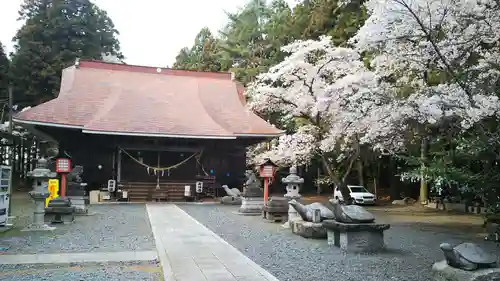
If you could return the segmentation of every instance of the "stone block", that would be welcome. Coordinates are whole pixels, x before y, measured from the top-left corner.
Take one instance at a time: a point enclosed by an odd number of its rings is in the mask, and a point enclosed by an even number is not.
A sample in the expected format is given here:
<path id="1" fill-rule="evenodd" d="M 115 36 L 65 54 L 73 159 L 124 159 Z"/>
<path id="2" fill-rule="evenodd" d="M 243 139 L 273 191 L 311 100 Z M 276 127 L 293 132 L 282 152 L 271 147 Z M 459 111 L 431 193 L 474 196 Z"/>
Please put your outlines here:
<path id="1" fill-rule="evenodd" d="M 325 220 L 322 224 L 327 231 L 328 244 L 339 247 L 343 250 L 347 252 L 359 253 L 362 252 L 375 252 L 385 248 L 384 235 L 384 231 L 390 228 L 390 225 L 386 224 L 368 223 L 362 223 L 358 224 L 352 223 L 343 223 L 332 220 Z"/>
<path id="2" fill-rule="evenodd" d="M 74 222 L 74 214 L 72 213 L 45 213 L 44 217 L 44 221 L 47 223 L 70 223 Z"/>
<path id="3" fill-rule="evenodd" d="M 87 203 L 88 205 L 86 198 L 82 196 L 68 196 L 68 197 L 71 201 L 72 207 L 73 205 L 75 209 L 75 213 L 80 215 L 84 215 L 88 214 Z"/>
<path id="4" fill-rule="evenodd" d="M 263 205 L 264 207 L 264 202 L 263 198 L 257 197 L 243 197 L 242 199 L 242 203 L 238 211 L 240 213 L 244 214 L 248 214 L 261 215 L 262 209 Z"/>
<path id="5" fill-rule="evenodd" d="M 288 210 L 285 212 L 279 212 L 273 211 L 271 208 L 271 211 L 267 211 L 270 209 L 265 207 L 262 210 L 262 218 L 269 221 L 276 222 L 283 222 L 287 221 L 288 217 Z"/>
<path id="6" fill-rule="evenodd" d="M 435 281 L 500 281 L 500 268 L 495 268 L 481 269 L 473 271 L 468 271 L 452 267 L 444 260 L 434 263 L 432 269 L 433 277 Z"/>
<path id="7" fill-rule="evenodd" d="M 327 238 L 327 234 L 326 230 L 322 225 L 322 223 L 318 223 L 308 222 L 301 219 L 296 219 L 289 221 L 290 227 L 293 233 L 306 238 L 323 239 Z"/>

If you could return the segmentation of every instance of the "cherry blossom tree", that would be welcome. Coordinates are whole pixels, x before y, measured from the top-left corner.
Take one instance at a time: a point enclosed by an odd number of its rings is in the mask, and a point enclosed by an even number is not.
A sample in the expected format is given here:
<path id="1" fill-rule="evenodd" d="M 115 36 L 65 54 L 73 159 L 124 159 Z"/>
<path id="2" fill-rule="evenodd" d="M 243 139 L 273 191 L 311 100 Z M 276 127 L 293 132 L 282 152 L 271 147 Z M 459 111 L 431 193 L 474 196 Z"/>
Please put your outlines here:
<path id="1" fill-rule="evenodd" d="M 445 122 L 460 133 L 474 128 L 487 139 L 490 139 L 481 121 L 497 117 L 500 105 L 497 94 L 500 78 L 499 50 L 500 28 L 500 7 L 496 1 L 488 0 L 370 0 L 365 3 L 370 16 L 351 42 L 357 50 L 369 54 L 371 69 L 386 81 L 390 81 L 394 90 L 406 98 L 400 117 L 406 121 L 400 121 L 414 126 L 422 142 L 422 160 L 425 157 L 429 131 Z M 425 183 L 422 179 L 421 200 L 425 201 L 427 196 Z M 422 172 L 420 176 L 423 180 L 425 176 Z"/>
<path id="2" fill-rule="evenodd" d="M 271 68 L 268 72 L 260 75 L 247 91 L 249 98 L 248 107 L 260 114 L 278 113 L 285 119 L 300 118 L 304 121 L 294 134 L 284 135 L 270 144 L 271 149 L 267 150 L 260 146 L 248 154 L 258 161 L 263 158 L 269 158 L 281 165 L 302 165 L 308 163 L 314 157 L 319 157 L 331 181 L 341 189 L 344 198 L 351 198 L 345 182 L 355 162 L 359 157 L 361 146 L 369 144 L 376 148 L 397 149 L 402 143 L 394 131 L 399 129 L 398 118 L 395 114 L 398 101 L 393 99 L 392 90 L 378 80 L 378 76 L 366 68 L 358 52 L 352 49 L 332 46 L 331 37 L 321 37 L 320 40 L 297 41 L 283 48 L 283 52 L 291 53 L 284 61 Z M 341 175 L 337 174 L 342 167 L 345 172 Z"/>

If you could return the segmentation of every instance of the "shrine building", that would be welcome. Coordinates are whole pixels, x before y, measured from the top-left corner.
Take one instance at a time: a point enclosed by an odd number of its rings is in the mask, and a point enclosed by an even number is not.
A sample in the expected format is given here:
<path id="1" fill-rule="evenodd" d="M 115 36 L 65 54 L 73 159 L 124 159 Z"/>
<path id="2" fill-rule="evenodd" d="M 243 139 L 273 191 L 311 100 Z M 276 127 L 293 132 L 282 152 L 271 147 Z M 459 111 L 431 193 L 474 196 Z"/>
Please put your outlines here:
<path id="1" fill-rule="evenodd" d="M 246 167 L 246 147 L 279 136 L 282 132 L 245 108 L 244 88 L 232 78 L 231 73 L 214 73 L 108 63 L 97 61 L 77 60 L 75 64 L 63 70 L 59 96 L 54 99 L 17 114 L 13 120 L 34 133 L 56 141 L 60 149 L 70 156 L 73 165 L 84 166 L 84 179 L 93 190 L 105 187 L 110 179 L 115 179 L 119 187 L 128 191 L 130 199 L 136 201 L 149 201 L 159 196 L 166 201 L 182 200 L 185 185 L 194 185 L 199 178 L 210 179 L 214 188 L 225 184 L 231 187 L 241 187 Z"/>

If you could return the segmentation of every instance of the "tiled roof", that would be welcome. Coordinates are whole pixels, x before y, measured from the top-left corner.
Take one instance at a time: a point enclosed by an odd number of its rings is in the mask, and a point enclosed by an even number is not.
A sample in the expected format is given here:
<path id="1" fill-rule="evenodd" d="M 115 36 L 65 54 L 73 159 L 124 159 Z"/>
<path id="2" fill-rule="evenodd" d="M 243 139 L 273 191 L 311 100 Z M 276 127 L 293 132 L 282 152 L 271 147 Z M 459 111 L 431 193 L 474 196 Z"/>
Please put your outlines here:
<path id="1" fill-rule="evenodd" d="M 20 113 L 13 118 L 16 122 L 58 127 L 79 128 L 85 133 L 170 137 L 215 138 L 227 138 L 261 136 L 276 136 L 283 133 L 244 107 L 243 86 L 231 79 L 231 73 L 215 73 L 136 66 L 90 61 L 80 61 L 77 65 L 66 68 L 63 72 L 60 92 L 57 98 Z"/>

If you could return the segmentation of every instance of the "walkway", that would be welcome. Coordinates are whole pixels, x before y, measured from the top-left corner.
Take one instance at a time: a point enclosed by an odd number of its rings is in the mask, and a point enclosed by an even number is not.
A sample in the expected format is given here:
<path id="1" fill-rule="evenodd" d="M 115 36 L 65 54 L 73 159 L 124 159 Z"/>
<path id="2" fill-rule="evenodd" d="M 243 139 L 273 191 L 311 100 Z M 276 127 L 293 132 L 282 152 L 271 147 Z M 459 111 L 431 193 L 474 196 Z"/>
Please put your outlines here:
<path id="1" fill-rule="evenodd" d="M 148 204 L 147 208 L 157 248 L 164 273 L 165 281 L 278 281 L 277 279 L 236 249 L 175 205 L 169 204 Z"/>

